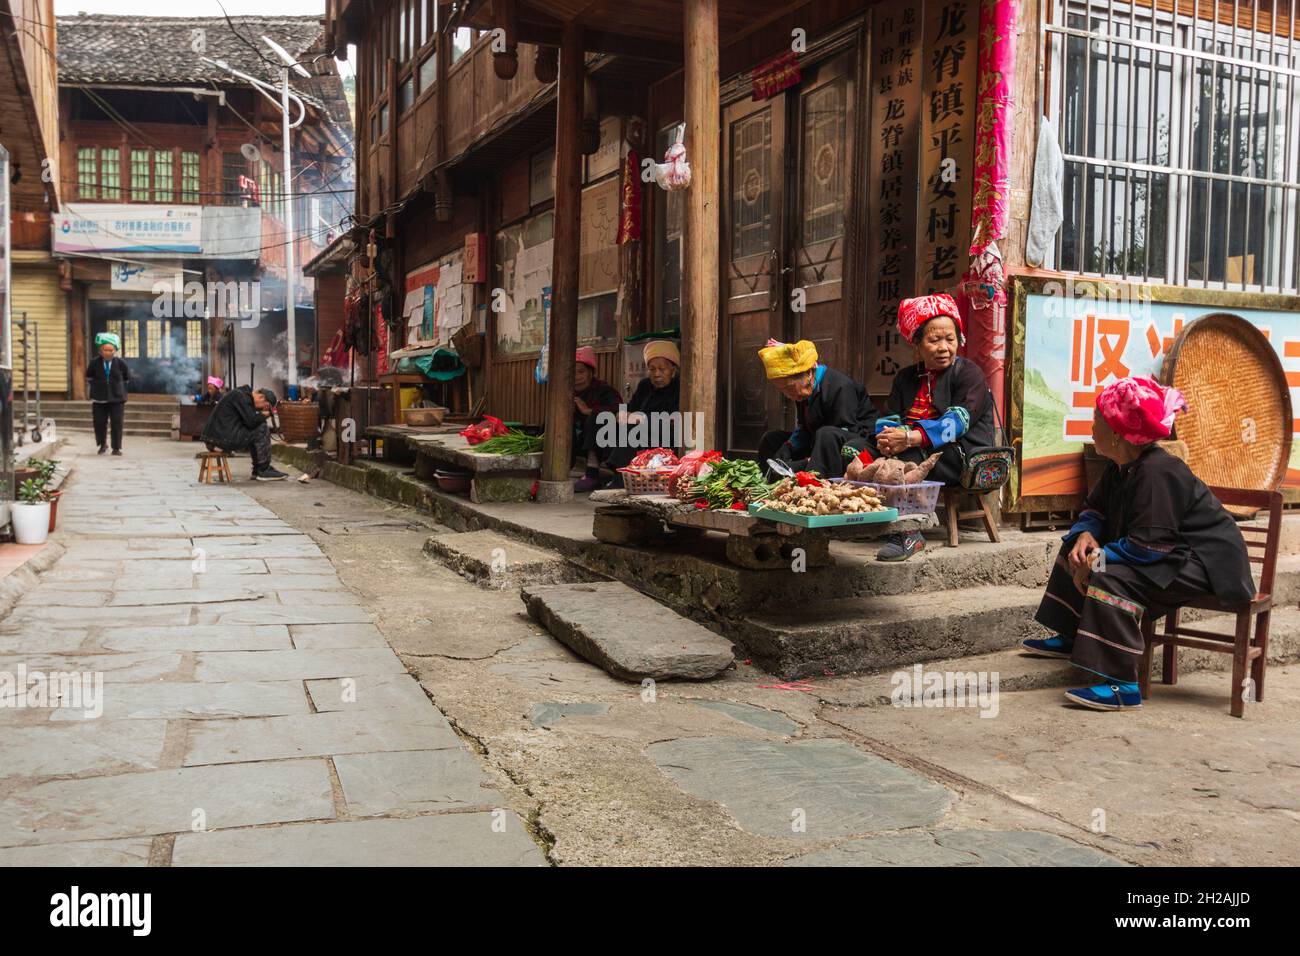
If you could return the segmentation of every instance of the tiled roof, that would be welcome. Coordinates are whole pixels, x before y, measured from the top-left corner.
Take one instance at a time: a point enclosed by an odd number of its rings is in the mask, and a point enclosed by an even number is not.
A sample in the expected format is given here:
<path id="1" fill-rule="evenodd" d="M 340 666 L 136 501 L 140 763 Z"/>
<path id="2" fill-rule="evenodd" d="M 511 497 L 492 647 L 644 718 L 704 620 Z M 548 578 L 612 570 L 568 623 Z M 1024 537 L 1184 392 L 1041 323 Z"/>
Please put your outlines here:
<path id="1" fill-rule="evenodd" d="M 271 83 L 279 83 L 278 57 L 260 38 L 265 35 L 276 41 L 313 73 L 335 67 L 328 56 L 313 68 L 311 50 L 322 36 L 323 28 L 320 17 L 209 17 L 153 17 L 94 14 L 57 18 L 58 75 L 61 83 L 168 85 L 243 84 L 208 60 L 222 60 L 230 66 Z M 194 50 L 201 30 L 203 54 Z M 310 89 L 310 82 L 299 77 L 300 84 Z"/>

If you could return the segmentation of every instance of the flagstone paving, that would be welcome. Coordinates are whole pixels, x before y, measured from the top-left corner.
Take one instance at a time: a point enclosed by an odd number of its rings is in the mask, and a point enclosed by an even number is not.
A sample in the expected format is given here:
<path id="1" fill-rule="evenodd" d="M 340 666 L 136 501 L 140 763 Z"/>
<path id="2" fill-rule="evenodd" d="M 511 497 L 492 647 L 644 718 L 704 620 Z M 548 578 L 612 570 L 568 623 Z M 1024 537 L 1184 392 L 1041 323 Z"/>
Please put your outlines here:
<path id="1" fill-rule="evenodd" d="M 12 682 L 0 688 L 0 865 L 381 864 L 543 865 L 545 858 L 520 817 L 509 809 L 480 757 L 468 748 L 402 665 L 354 594 L 345 588 L 315 542 L 234 486 L 197 484 L 191 445 L 136 442 L 124 458 L 100 458 L 65 448 L 59 455 L 75 464 L 59 508 L 64 555 L 0 622 L 0 674 L 87 673 L 102 679 L 96 708 L 22 706 Z"/>

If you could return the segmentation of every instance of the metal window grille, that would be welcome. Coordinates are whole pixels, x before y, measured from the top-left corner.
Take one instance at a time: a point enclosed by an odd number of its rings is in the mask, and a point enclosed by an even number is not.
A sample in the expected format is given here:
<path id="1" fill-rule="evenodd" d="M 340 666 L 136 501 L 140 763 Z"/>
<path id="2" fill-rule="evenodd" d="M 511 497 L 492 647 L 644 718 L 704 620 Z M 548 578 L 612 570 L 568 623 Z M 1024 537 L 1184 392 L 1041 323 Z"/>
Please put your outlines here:
<path id="1" fill-rule="evenodd" d="M 1054 121 L 1064 159 L 1064 220 L 1048 265 L 1063 271 L 1206 288 L 1295 294 L 1300 286 L 1300 35 L 1296 22 L 1300 0 L 1044 0 L 1047 115 Z"/>

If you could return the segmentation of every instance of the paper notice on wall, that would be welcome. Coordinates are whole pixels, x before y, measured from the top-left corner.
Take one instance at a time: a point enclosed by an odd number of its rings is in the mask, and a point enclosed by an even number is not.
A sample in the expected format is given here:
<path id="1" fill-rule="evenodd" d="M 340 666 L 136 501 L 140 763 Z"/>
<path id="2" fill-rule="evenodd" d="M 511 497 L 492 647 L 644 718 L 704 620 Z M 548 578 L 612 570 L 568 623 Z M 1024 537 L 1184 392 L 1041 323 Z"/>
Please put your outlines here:
<path id="1" fill-rule="evenodd" d="M 618 291 L 619 279 L 617 233 L 619 214 L 619 179 L 613 178 L 583 191 L 580 233 L 579 298 Z"/>
<path id="2" fill-rule="evenodd" d="M 437 290 L 437 299 L 439 306 L 437 325 L 437 340 L 440 345 L 448 345 L 451 336 L 465 324 L 464 296 L 465 288 L 462 283 L 462 262 L 457 258 L 442 263 Z"/>
<path id="3" fill-rule="evenodd" d="M 535 300 L 540 304 L 543 289 L 551 284 L 551 277 L 553 253 L 553 240 L 548 240 L 535 246 L 522 250 L 515 262 L 517 277 L 514 292 L 515 301 L 522 307 L 530 300 Z"/>

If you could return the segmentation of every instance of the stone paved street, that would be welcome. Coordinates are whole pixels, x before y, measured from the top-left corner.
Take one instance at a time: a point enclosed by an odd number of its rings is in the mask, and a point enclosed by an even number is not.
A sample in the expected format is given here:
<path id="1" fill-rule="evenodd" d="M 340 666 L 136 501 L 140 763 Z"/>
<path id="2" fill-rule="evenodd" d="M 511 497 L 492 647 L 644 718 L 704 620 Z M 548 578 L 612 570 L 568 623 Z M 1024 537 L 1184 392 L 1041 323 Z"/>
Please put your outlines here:
<path id="1" fill-rule="evenodd" d="M 60 452 L 76 469 L 59 509 L 64 555 L 0 624 L 0 668 L 102 673 L 102 717 L 71 708 L 0 708 L 0 864 L 543 864 L 543 855 L 518 816 L 505 808 L 486 768 L 425 695 L 315 543 L 234 486 L 198 485 L 190 445 L 135 442 L 124 459 Z"/>
<path id="2" fill-rule="evenodd" d="M 51 668 L 103 675 L 102 716 L 87 720 L 76 708 L 0 707 L 0 864 L 204 865 L 237 864 L 783 865 L 787 866 L 1289 864 L 1299 863 L 1297 728 L 1289 716 L 1300 701 L 1300 668 L 1269 667 L 1269 700 L 1238 721 L 1226 716 L 1223 672 L 1187 673 L 1176 688 L 1159 687 L 1143 711 L 1125 715 L 1075 711 L 1039 678 L 1061 666 L 1008 651 L 932 667 L 1001 672 L 1004 685 L 994 714 L 971 708 L 890 707 L 891 673 L 820 677 L 800 687 L 782 683 L 744 659 L 712 680 L 626 683 L 577 657 L 529 618 L 511 571 L 475 584 L 424 547 L 432 536 L 476 542 L 415 512 L 322 481 L 251 484 L 246 460 L 236 460 L 234 487 L 197 485 L 193 445 L 135 439 L 124 458 L 95 457 L 78 437 L 58 455 L 74 464 L 54 546 L 65 552 L 0 622 L 0 674 Z M 504 561 L 560 566 L 559 557 L 506 539 Z"/>

